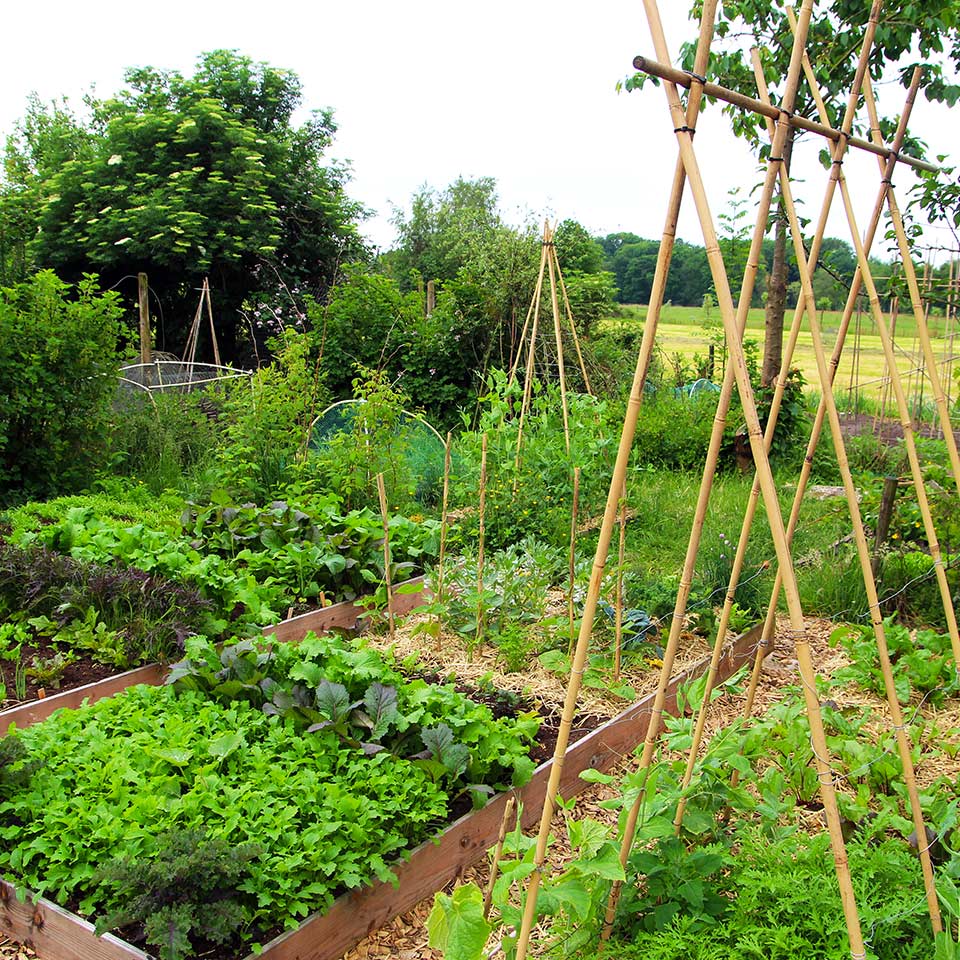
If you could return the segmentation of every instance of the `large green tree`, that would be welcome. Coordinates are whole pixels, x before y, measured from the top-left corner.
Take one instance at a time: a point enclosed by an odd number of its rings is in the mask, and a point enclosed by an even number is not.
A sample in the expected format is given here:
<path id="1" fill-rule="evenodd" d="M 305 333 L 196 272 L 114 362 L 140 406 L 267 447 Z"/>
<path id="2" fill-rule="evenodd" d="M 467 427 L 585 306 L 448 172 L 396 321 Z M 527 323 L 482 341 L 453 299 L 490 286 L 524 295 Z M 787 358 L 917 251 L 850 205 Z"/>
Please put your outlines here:
<path id="1" fill-rule="evenodd" d="M 870 57 L 870 72 L 874 80 L 897 79 L 906 87 L 915 64 L 923 67 L 922 89 L 927 99 L 952 106 L 960 94 L 952 73 L 960 66 L 960 4 L 955 0 L 886 0 L 880 8 L 879 25 Z M 749 52 L 752 45 L 759 49 L 774 103 L 781 100 L 792 44 L 786 0 L 723 0 L 719 9 L 715 40 L 707 73 L 711 80 L 755 97 L 756 87 Z M 865 0 L 830 0 L 817 4 L 806 47 L 832 114 L 832 123 L 838 123 L 854 78 L 856 62 L 871 4 Z M 789 268 L 784 217 L 779 208 L 772 219 L 775 238 L 774 258 L 769 275 L 765 343 L 762 379 L 769 384 L 780 370 L 782 335 Z M 725 107 L 732 117 L 734 131 L 759 146 L 767 142 L 762 117 L 736 108 Z M 817 114 L 809 92 L 802 83 L 795 111 L 815 119 Z M 880 108 L 898 113 L 904 97 L 885 93 Z M 695 45 L 684 45 L 681 58 L 685 67 L 692 68 Z M 880 125 L 889 138 L 895 122 L 888 118 Z M 695 0 L 690 15 L 699 19 L 703 2 Z M 788 164 L 791 156 L 792 139 L 788 139 L 784 155 Z"/>
<path id="2" fill-rule="evenodd" d="M 345 195 L 346 169 L 322 159 L 336 131 L 330 111 L 314 111 L 306 121 L 295 126 L 292 115 L 301 103 L 301 85 L 296 75 L 221 49 L 203 55 L 193 76 L 151 68 L 132 70 L 126 75 L 127 88 L 108 100 L 88 102 L 93 114 L 87 127 L 77 126 L 72 115 L 55 108 L 44 116 L 35 106 L 8 147 L 6 195 L 19 192 L 32 198 L 35 219 L 26 248 L 26 259 L 34 266 L 51 267 L 70 280 L 90 271 L 99 272 L 108 286 L 137 271 L 146 271 L 161 302 L 166 347 L 180 349 L 196 302 L 199 281 L 209 275 L 218 309 L 221 341 L 227 357 L 238 355 L 240 330 L 254 337 L 270 333 L 281 309 L 301 311 L 304 294 L 323 295 L 333 281 L 339 262 L 366 254 L 355 225 L 362 209 Z M 54 165 L 47 156 L 51 143 L 60 148 Z"/>

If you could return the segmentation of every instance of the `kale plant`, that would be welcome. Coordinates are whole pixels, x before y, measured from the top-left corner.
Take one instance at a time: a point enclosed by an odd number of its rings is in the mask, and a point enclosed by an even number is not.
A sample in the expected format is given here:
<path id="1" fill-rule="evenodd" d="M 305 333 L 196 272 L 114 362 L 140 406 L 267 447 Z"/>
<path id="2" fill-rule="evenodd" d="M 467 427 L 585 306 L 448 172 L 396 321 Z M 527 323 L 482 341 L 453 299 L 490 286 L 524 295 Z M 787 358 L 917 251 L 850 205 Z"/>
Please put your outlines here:
<path id="1" fill-rule="evenodd" d="M 240 903 L 239 885 L 247 875 L 247 865 L 260 855 L 260 846 L 250 843 L 233 846 L 220 839 L 208 839 L 201 829 L 181 830 L 172 829 L 157 838 L 158 855 L 152 859 L 116 858 L 101 869 L 98 879 L 115 885 L 130 899 L 99 919 L 96 928 L 97 933 L 138 923 L 143 923 L 146 943 L 159 949 L 160 960 L 180 960 L 194 955 L 192 937 L 223 944 L 229 941 L 244 923 L 244 912 Z"/>

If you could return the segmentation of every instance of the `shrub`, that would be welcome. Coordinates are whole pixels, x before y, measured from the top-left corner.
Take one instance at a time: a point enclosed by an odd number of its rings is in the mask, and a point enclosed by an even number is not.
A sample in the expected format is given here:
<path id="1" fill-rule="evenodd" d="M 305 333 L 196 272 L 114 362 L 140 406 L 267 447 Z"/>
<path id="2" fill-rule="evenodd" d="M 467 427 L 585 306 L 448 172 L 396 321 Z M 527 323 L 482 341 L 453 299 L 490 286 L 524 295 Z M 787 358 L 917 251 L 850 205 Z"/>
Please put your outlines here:
<path id="1" fill-rule="evenodd" d="M 8 503 L 79 489 L 90 480 L 105 454 L 110 398 L 115 394 L 121 311 L 116 292 L 101 293 L 91 276 L 78 283 L 73 299 L 69 299 L 71 287 L 48 270 L 17 286 L 0 290 L 0 500 Z"/>

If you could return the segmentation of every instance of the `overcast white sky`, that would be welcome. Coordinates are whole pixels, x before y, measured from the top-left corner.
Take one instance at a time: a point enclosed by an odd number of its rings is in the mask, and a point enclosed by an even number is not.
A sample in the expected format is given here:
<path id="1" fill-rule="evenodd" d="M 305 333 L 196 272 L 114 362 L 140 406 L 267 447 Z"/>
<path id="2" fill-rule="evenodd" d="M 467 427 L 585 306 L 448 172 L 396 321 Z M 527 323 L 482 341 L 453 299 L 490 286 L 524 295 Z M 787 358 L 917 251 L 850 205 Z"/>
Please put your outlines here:
<path id="1" fill-rule="evenodd" d="M 494 0 L 472 5 L 434 0 L 399 3 L 382 0 L 300 3 L 291 0 L 215 2 L 175 0 L 148 6 L 110 0 L 89 3 L 37 0 L 5 9 L 5 41 L 0 66 L 0 131 L 7 134 L 21 115 L 31 90 L 46 99 L 66 94 L 76 106 L 92 83 L 103 97 L 120 88 L 125 67 L 148 64 L 190 73 L 199 52 L 225 47 L 297 72 L 303 81 L 306 107 L 333 107 L 340 131 L 330 154 L 353 163 L 352 195 L 376 213 L 364 230 L 383 249 L 392 244 L 391 204 L 405 206 L 421 183 L 442 188 L 457 177 L 495 176 L 505 217 L 517 224 L 530 215 L 577 219 L 596 235 L 625 230 L 659 238 L 677 149 L 662 89 L 617 94 L 615 84 L 630 73 L 633 56 L 654 53 L 640 1 Z M 728 120 L 712 107 L 700 122 L 697 145 L 715 215 L 725 207 L 729 188 L 748 189 L 756 180 L 756 163 L 728 131 Z M 960 133 L 945 109 L 922 106 L 911 128 L 929 142 L 931 154 L 948 153 L 960 160 Z M 862 221 L 872 208 L 879 176 L 872 156 L 848 162 L 847 175 L 857 188 Z M 660 0 L 671 55 L 698 30 L 686 20 L 687 0 Z M 825 175 L 810 162 L 797 195 L 805 196 L 807 216 L 818 213 Z M 681 238 L 703 242 L 691 202 L 687 199 L 679 230 Z M 889 112 L 898 112 L 903 92 L 890 87 L 881 91 Z M 829 233 L 848 238 L 845 221 L 835 217 Z M 902 192 L 912 178 L 901 171 Z"/>

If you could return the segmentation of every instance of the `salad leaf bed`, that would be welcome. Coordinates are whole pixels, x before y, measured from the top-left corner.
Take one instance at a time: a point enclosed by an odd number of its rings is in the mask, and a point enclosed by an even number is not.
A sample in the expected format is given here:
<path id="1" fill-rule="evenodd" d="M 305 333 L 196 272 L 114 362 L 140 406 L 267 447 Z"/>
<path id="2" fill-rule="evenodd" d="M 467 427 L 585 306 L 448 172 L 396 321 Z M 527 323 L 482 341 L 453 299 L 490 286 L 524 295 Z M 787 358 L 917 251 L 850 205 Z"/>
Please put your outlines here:
<path id="1" fill-rule="evenodd" d="M 85 915 L 143 919 L 130 934 L 159 928 L 167 938 L 154 945 L 163 959 L 193 956 L 190 931 L 200 929 L 198 917 L 222 918 L 214 928 L 218 943 L 229 917 L 232 949 L 244 952 L 277 927 L 294 927 L 306 914 L 327 907 L 341 892 L 390 875 L 389 862 L 429 837 L 447 820 L 452 799 L 466 795 L 481 803 L 486 793 L 528 780 L 534 766 L 527 754 L 539 721 L 530 715 L 494 720 L 488 709 L 445 687 L 407 679 L 391 659 L 354 640 L 310 636 L 297 645 L 242 642 L 220 650 L 201 637 L 188 640 L 188 654 L 165 687 L 137 687 L 79 710 L 62 710 L 44 722 L 12 734 L 19 747 L 0 788 L 0 873 Z M 231 866 L 223 875 L 211 866 L 203 875 L 230 877 L 198 886 L 200 902 L 183 902 L 176 873 L 198 849 Z M 140 873 L 161 889 L 133 889 L 128 878 Z M 177 858 L 163 859 L 184 835 L 194 838 Z M 160 910 L 166 922 L 151 924 L 143 905 Z"/>

